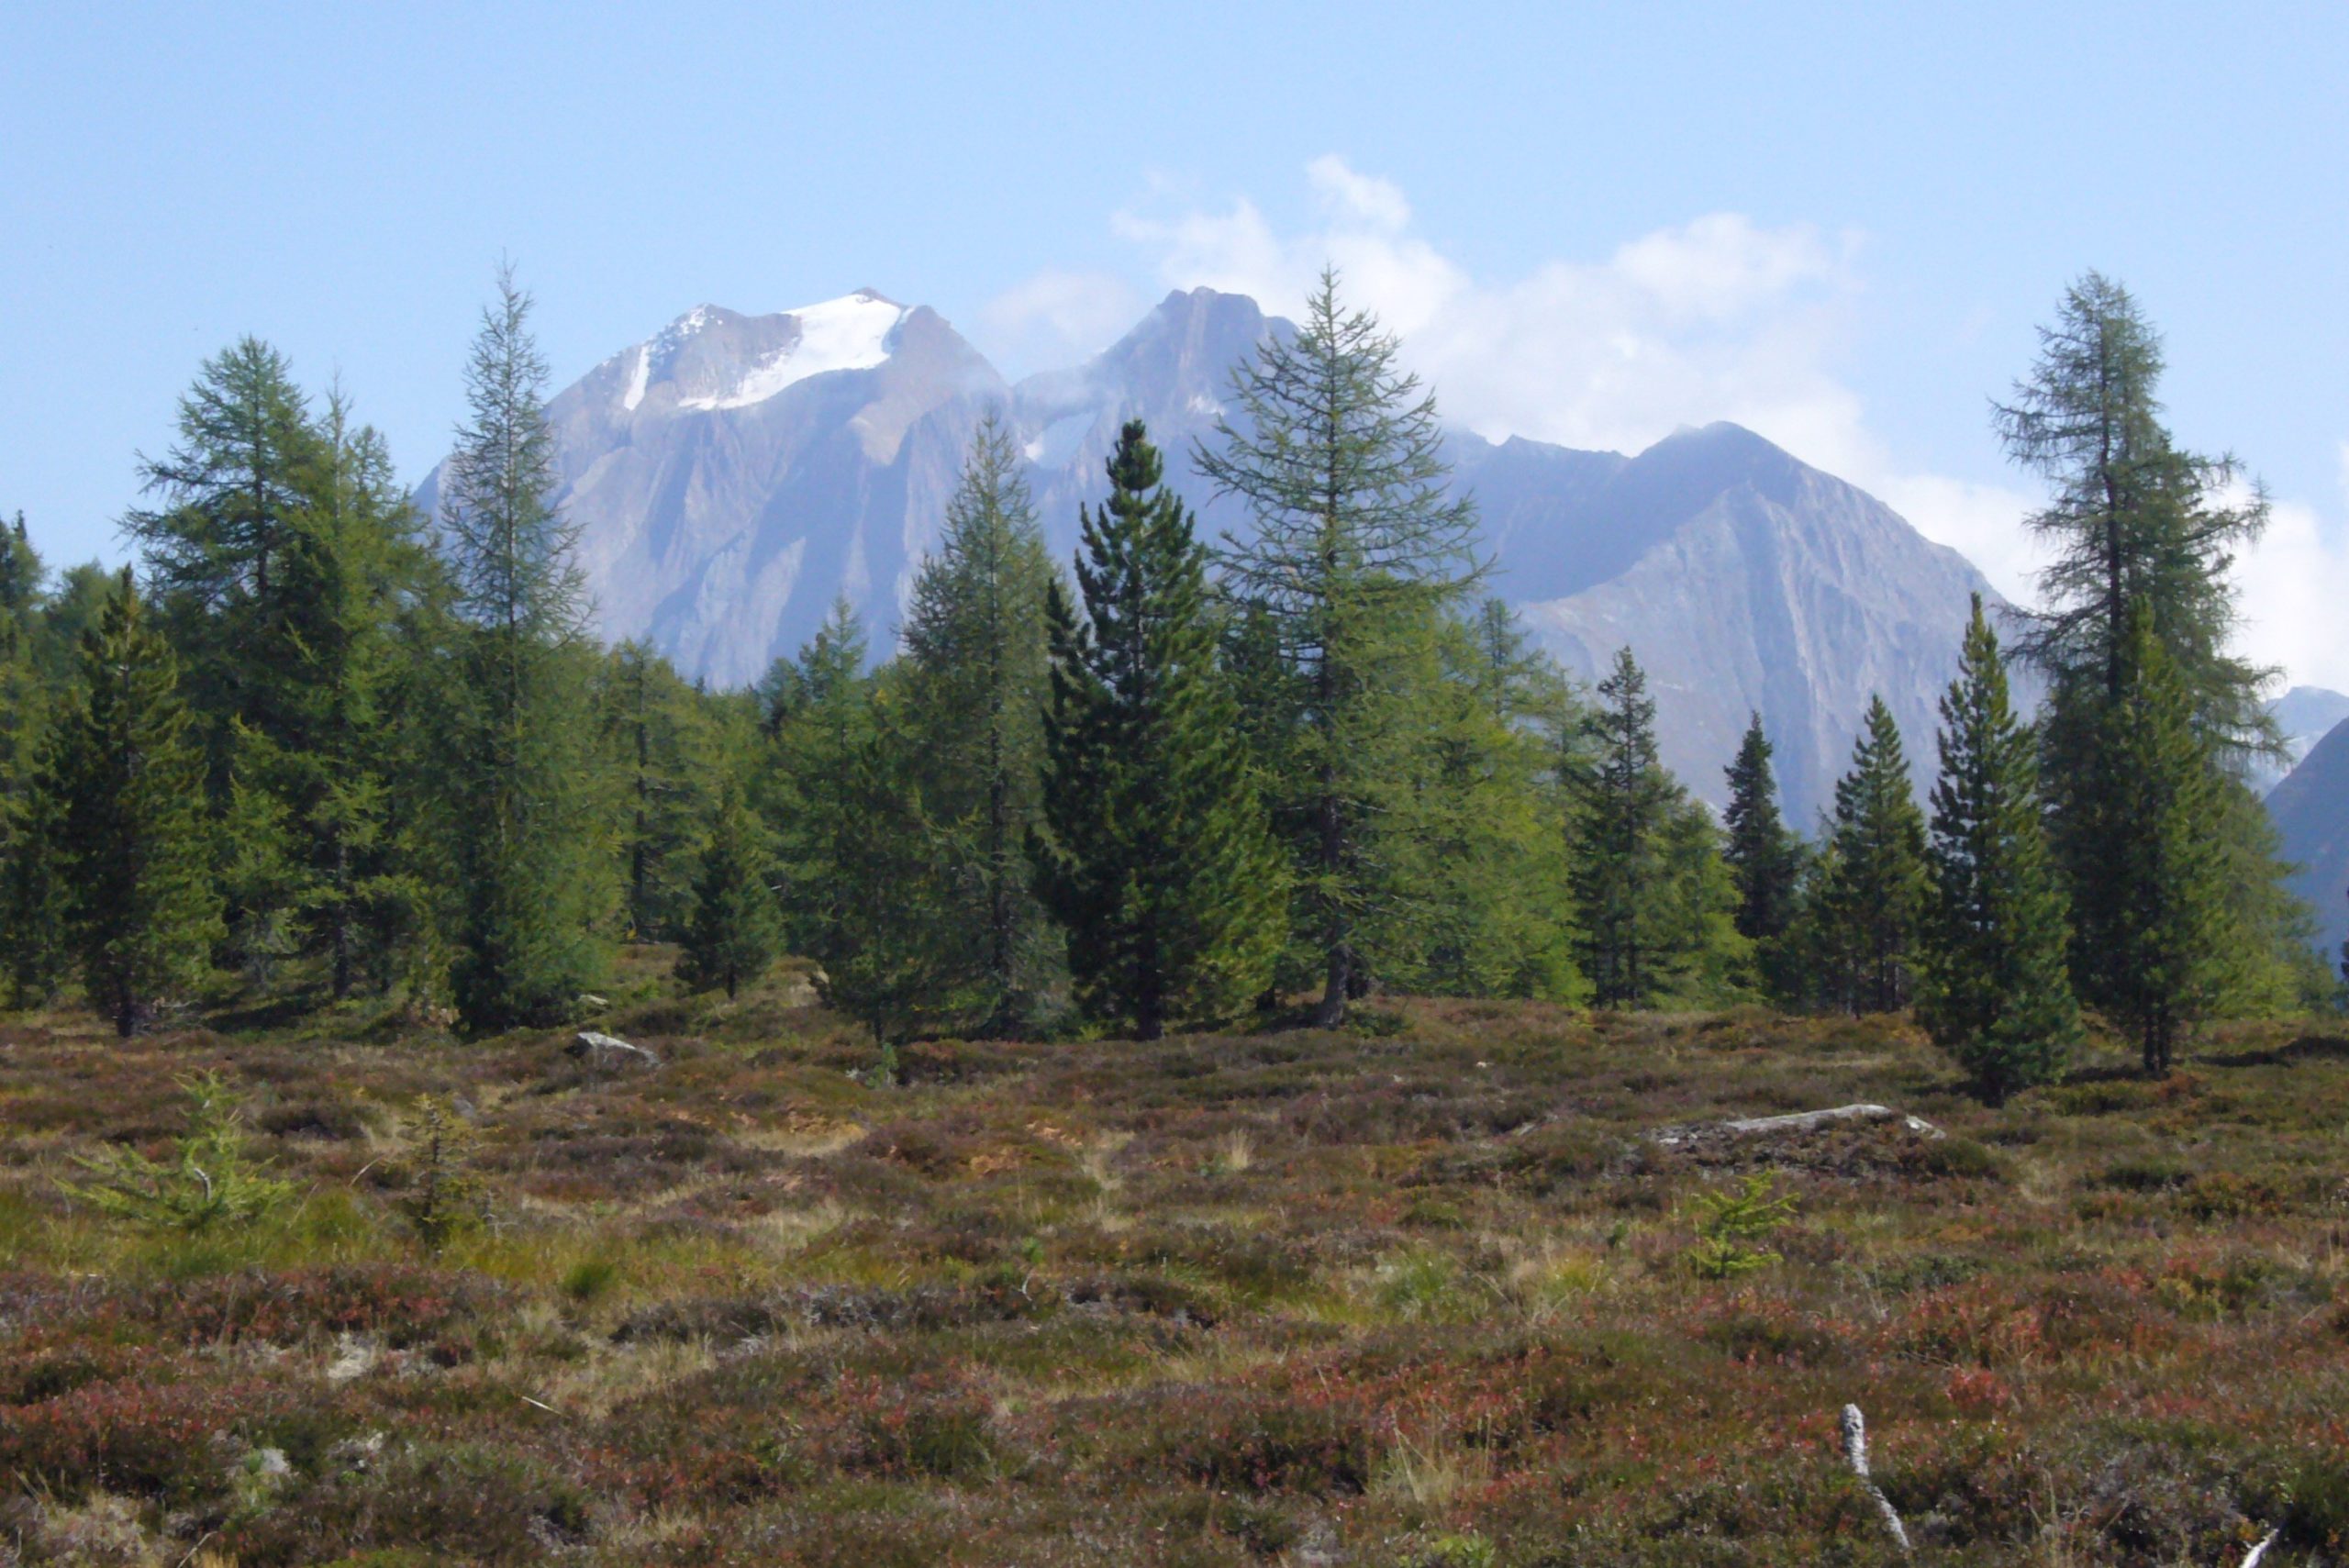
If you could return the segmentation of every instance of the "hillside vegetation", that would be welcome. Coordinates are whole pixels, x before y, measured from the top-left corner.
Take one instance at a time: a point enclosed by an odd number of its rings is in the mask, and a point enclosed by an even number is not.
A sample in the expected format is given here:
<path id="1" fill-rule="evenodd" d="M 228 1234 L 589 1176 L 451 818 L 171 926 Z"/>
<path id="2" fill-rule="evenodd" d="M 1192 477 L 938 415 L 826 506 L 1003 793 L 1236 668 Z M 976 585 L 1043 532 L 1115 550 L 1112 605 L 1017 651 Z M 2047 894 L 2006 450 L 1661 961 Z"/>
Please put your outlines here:
<path id="1" fill-rule="evenodd" d="M 116 1037 L 85 1015 L 36 1016 L 0 1035 L 0 1562 L 99 1563 L 507 1562 L 1445 1564 L 1881 1562 L 1898 1554 L 1837 1446 L 1838 1410 L 1865 1409 L 1878 1479 L 1928 1562 L 2231 1563 L 2276 1529 L 2273 1563 L 2349 1561 L 2349 1038 L 2266 1024 L 2221 1029 L 2152 1083 L 2113 1045 L 1991 1109 L 1900 1019 L 1789 1020 L 1761 1013 L 1608 1015 L 1520 1002 L 1381 1002 L 1343 1030 L 903 1047 L 888 1083 L 865 1034 L 815 1006 L 792 975 L 719 999 L 674 1000 L 646 978 L 598 1026 L 652 1050 L 659 1066 L 569 1057 L 565 1031 L 463 1044 L 348 1007 L 285 1025 Z M 218 1073 L 244 1126 L 258 1218 L 176 1225 L 102 1207 L 106 1150 L 174 1160 L 198 1073 Z M 1653 1141 L 1657 1129 L 1869 1100 L 1922 1118 L 1780 1137 Z M 1699 1247 L 1701 1200 L 1758 1174 L 1791 1218 Z"/>

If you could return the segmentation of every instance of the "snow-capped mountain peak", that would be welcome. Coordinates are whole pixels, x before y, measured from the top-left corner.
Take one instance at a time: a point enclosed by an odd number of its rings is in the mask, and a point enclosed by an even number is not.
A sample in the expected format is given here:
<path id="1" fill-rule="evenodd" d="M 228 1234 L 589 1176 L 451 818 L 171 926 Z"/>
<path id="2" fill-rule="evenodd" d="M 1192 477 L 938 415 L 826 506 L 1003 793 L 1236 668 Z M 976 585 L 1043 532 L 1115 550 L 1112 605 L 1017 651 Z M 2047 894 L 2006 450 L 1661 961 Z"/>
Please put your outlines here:
<path id="1" fill-rule="evenodd" d="M 790 340 L 762 354 L 709 390 L 679 396 L 679 408 L 699 411 L 734 409 L 765 402 L 795 384 L 823 373 L 875 368 L 888 360 L 898 328 L 910 312 L 872 290 L 865 291 L 784 313 L 797 329 Z"/>

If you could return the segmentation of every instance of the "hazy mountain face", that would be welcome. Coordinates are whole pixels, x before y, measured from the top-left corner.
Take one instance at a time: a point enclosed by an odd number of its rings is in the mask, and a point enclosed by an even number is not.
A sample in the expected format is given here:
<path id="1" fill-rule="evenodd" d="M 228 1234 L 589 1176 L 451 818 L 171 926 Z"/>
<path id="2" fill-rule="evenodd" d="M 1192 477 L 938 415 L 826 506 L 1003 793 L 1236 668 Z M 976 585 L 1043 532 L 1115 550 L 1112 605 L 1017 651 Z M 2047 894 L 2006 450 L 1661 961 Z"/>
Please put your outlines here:
<path id="1" fill-rule="evenodd" d="M 2327 733 L 2349 716 L 2349 696 L 2322 687 L 2304 685 L 2291 687 L 2282 697 L 2267 706 L 2283 736 L 2288 759 L 2285 763 L 2254 765 L 2247 779 L 2254 791 L 2264 794 L 2278 784 Z"/>
<path id="2" fill-rule="evenodd" d="M 2319 950 L 2336 956 L 2349 932 L 2349 719 L 2344 719 L 2321 737 L 2266 799 L 2281 838 L 2282 857 L 2299 868 L 2288 884 L 2315 912 Z"/>
<path id="3" fill-rule="evenodd" d="M 647 637 L 691 676 L 740 685 L 802 644 L 841 593 L 861 606 L 886 649 L 977 420 L 994 409 L 1012 423 L 1055 554 L 1074 549 L 1080 504 L 1099 498 L 1102 465 L 1124 419 L 1144 418 L 1209 539 L 1247 526 L 1243 512 L 1199 483 L 1188 457 L 1223 415 L 1230 369 L 1269 333 L 1290 330 L 1243 297 L 1200 290 L 1171 295 L 1126 337 L 1085 364 L 1009 385 L 937 315 L 866 292 L 795 312 L 756 318 L 706 306 L 599 365 L 549 405 L 562 452 L 562 502 L 582 528 L 582 556 L 607 638 Z M 1477 496 L 1495 567 L 1489 589 L 1520 607 L 1538 639 L 1586 679 L 1627 641 L 1652 673 L 1664 760 L 1703 798 L 1722 799 L 1722 772 L 1752 710 L 1773 734 L 1792 820 L 1807 826 L 1844 765 L 1868 695 L 1881 691 L 1903 725 L 1920 779 L 1931 769 L 1934 703 L 1954 669 L 1970 594 L 1988 587 L 1961 556 L 1927 541 L 1882 504 L 1734 426 L 1679 433 L 1634 457 L 1455 434 L 1456 483 Z"/>

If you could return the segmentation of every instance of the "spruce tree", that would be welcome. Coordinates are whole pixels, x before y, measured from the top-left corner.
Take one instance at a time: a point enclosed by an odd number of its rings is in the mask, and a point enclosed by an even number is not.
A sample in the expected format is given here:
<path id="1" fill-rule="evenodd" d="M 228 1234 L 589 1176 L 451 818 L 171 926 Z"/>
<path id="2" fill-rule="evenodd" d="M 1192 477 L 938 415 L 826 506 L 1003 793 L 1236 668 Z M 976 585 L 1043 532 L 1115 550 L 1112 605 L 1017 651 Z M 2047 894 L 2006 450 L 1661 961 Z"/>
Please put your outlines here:
<path id="1" fill-rule="evenodd" d="M 1726 840 L 1723 852 L 1737 893 L 1736 929 L 1754 948 L 1765 982 L 1773 995 L 1784 999 L 1794 987 L 1783 946 L 1797 912 L 1802 864 L 1801 846 L 1783 823 L 1772 763 L 1774 749 L 1755 711 L 1726 775 L 1731 796 L 1724 816 Z"/>
<path id="2" fill-rule="evenodd" d="M 1628 647 L 1619 651 L 1610 672 L 1598 685 L 1598 704 L 1586 720 L 1586 740 L 1592 754 L 1584 769 L 1572 873 L 1575 908 L 1583 929 L 1582 964 L 1599 1006 L 1639 1006 L 1651 1002 L 1660 983 L 1658 911 L 1666 893 L 1661 846 L 1674 789 L 1660 762 L 1654 729 L 1655 709 L 1640 666 Z"/>
<path id="3" fill-rule="evenodd" d="M 2013 714 L 2004 662 L 1977 593 L 1963 649 L 1960 672 L 1941 701 L 1940 773 L 1932 795 L 1931 896 L 1920 931 L 1917 1015 L 1926 1030 L 1969 1071 L 1985 1098 L 1997 1105 L 2019 1088 L 2050 1081 L 2059 1073 L 2081 1028 L 2065 966 L 2068 934 L 2065 900 L 2045 842 L 2037 776 L 2036 737 Z"/>
<path id="4" fill-rule="evenodd" d="M 1275 787 L 1294 798 L 1277 805 L 1276 816 L 1298 828 L 1291 849 L 1305 937 L 1318 951 L 1323 976 L 1316 1023 L 1334 1027 L 1375 958 L 1361 947 L 1364 914 L 1383 895 L 1383 855 L 1372 843 L 1383 809 L 1404 791 L 1411 728 L 1423 715 L 1402 681 L 1413 664 L 1394 644 L 1413 606 L 1455 605 L 1478 577 L 1474 505 L 1451 495 L 1434 399 L 1397 366 L 1398 343 L 1370 315 L 1341 306 L 1335 272 L 1325 271 L 1295 336 L 1269 338 L 1231 377 L 1236 419 L 1219 420 L 1214 444 L 1195 450 L 1194 463 L 1219 495 L 1239 497 L 1252 519 L 1245 537 L 1227 536 L 1222 565 L 1229 591 L 1267 615 L 1297 682 L 1298 727 Z"/>
<path id="5" fill-rule="evenodd" d="M 66 730 L 53 718 L 45 724 L 31 751 L 23 783 L 0 806 L 0 942 L 5 942 L 10 1001 L 18 1009 L 45 1005 L 54 997 L 71 965 L 73 951 L 65 836 L 67 803 L 72 784 L 66 772 Z"/>
<path id="6" fill-rule="evenodd" d="M 2108 849 L 2089 880 L 2076 884 L 2073 897 L 2079 995 L 2138 1043 L 2146 1073 L 2166 1075 L 2178 1043 L 2215 1009 L 2224 993 L 2229 930 L 2226 846 L 2212 831 L 2218 792 L 2227 784 L 2196 721 L 2194 688 L 2154 629 L 2151 606 L 2134 608 L 2122 649 L 2119 693 L 2098 712 L 2082 792 L 2083 832 Z"/>
<path id="7" fill-rule="evenodd" d="M 1828 947 L 1828 989 L 1831 999 L 1853 1013 L 1892 1012 L 1907 1005 L 1910 995 L 1912 954 L 1927 890 L 1924 821 L 1916 803 L 1900 736 L 1889 709 L 1879 696 L 1872 697 L 1851 770 L 1836 785 L 1831 831 L 1831 861 L 1820 894 L 1820 916 Z"/>
<path id="8" fill-rule="evenodd" d="M 967 1007 L 977 1029 L 1001 1034 L 1023 1023 L 1052 978 L 1058 942 L 1032 888 L 1025 845 L 1039 818 L 1043 761 L 1042 716 L 1050 687 L 1046 602 L 1055 576 L 1025 481 L 1017 442 L 1000 420 L 991 416 L 975 433 L 937 547 L 917 573 L 903 639 L 909 685 L 907 715 L 924 816 L 942 854 L 942 924 L 932 939 L 950 986 L 968 994 Z"/>
<path id="9" fill-rule="evenodd" d="M 691 921 L 685 932 L 681 973 L 690 984 L 723 987 L 732 999 L 742 984 L 755 981 L 773 964 L 781 948 L 781 917 L 774 894 L 767 880 L 772 860 L 762 827 L 745 806 L 740 786 L 729 777 L 723 784 L 696 879 Z"/>
<path id="10" fill-rule="evenodd" d="M 1215 629 L 1207 613 L 1205 562 L 1187 507 L 1163 483 L 1163 463 L 1140 421 L 1128 422 L 1108 467 L 1111 493 L 1103 506 L 1081 508 L 1082 547 L 1074 567 L 1084 619 L 1055 584 L 1048 595 L 1052 696 L 1045 725 L 1044 830 L 1030 840 L 1041 895 L 1067 935 L 1069 961 L 1080 1002 L 1093 1017 L 1130 1024 L 1138 1039 L 1155 1039 L 1171 1021 L 1215 1015 L 1262 991 L 1280 942 L 1286 885 L 1237 732 L 1238 717 L 1215 658 Z"/>
<path id="11" fill-rule="evenodd" d="M 89 998 L 126 1038 L 151 1024 L 164 1006 L 185 996 L 205 973 L 210 945 L 219 933 L 219 903 L 210 879 L 212 849 L 205 817 L 202 758 L 191 740 L 189 714 L 177 691 L 177 662 L 159 629 L 150 624 L 128 568 L 114 599 L 83 646 L 81 691 L 63 725 L 60 763 L 64 879 L 70 890 L 73 939 Z"/>
<path id="12" fill-rule="evenodd" d="M 458 430 L 440 519 L 462 621 L 462 691 L 448 756 L 459 908 L 458 951 L 451 978 L 459 1013 L 474 1032 L 556 1018 L 599 973 L 602 961 L 593 925 L 607 905 L 607 824 L 599 818 L 584 682 L 586 600 L 573 553 L 577 528 L 556 509 L 555 439 L 543 414 L 548 370 L 528 328 L 530 301 L 507 267 L 497 277 L 498 299 L 485 310 L 465 376 L 470 419 Z"/>

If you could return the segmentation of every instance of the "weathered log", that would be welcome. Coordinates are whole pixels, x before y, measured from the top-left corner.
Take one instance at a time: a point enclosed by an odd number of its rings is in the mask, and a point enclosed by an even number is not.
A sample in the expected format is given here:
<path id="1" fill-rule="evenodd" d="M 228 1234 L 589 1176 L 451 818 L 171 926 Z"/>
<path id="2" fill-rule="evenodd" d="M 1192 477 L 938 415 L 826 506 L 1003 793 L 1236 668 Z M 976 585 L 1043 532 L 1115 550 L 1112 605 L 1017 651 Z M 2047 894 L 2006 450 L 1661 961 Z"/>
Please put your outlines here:
<path id="1" fill-rule="evenodd" d="M 1898 1120 L 1912 1133 L 1936 1139 L 1943 1136 L 1941 1129 L 1922 1119 L 1877 1104 L 1860 1103 L 1827 1109 L 1754 1118 L 1742 1118 L 1663 1128 L 1648 1135 L 1654 1141 L 1669 1146 L 1704 1136 L 1734 1138 L 1805 1133 L 1840 1122 L 1867 1122 Z"/>
<path id="2" fill-rule="evenodd" d="M 633 1061 L 655 1069 L 661 1065 L 660 1058 L 649 1050 L 612 1036 L 591 1030 L 579 1032 L 572 1045 L 566 1048 L 566 1054 L 597 1066 L 612 1066 Z"/>

